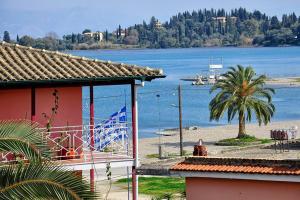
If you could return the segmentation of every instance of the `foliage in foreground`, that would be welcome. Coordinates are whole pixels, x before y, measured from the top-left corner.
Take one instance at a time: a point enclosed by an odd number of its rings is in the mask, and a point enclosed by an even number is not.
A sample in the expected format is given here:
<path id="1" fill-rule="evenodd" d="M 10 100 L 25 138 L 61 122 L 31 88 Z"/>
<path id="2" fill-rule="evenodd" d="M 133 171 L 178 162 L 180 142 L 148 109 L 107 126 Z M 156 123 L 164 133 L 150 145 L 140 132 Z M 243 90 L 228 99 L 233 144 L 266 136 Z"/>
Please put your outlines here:
<path id="1" fill-rule="evenodd" d="M 24 198 L 41 199 L 72 199 L 76 200 L 83 199 L 93 199 L 94 195 L 90 191 L 90 189 L 87 183 L 83 182 L 81 177 L 77 177 L 74 172 L 63 170 L 58 166 L 52 165 L 54 164 L 47 162 L 42 163 L 32 163 L 24 165 L 21 164 L 17 165 L 4 166 L 0 168 L 0 188 L 0 199 L 20 199 Z"/>
<path id="2" fill-rule="evenodd" d="M 56 165 L 47 159 L 47 154 L 43 154 L 43 152 L 47 152 L 47 145 L 43 142 L 42 135 L 36 124 L 32 124 L 32 122 L 18 121 L 0 121 L 0 152 L 10 152 L 14 153 L 14 156 L 18 156 L 21 158 L 25 156 L 28 160 L 17 162 L 0 163 L 0 199 L 72 199 L 76 200 L 85 199 L 96 199 L 96 194 L 90 191 L 89 184 L 80 177 L 76 176 L 74 172 L 62 169 L 62 167 Z"/>
<path id="3" fill-rule="evenodd" d="M 47 157 L 47 149 L 48 151 L 47 145 L 44 141 L 42 137 L 42 133 L 38 129 L 37 124 L 31 124 L 30 122 L 12 121 L 0 121 L 0 152 L 11 152 L 17 155 L 21 154 L 31 161 L 41 161 L 42 157 Z"/>

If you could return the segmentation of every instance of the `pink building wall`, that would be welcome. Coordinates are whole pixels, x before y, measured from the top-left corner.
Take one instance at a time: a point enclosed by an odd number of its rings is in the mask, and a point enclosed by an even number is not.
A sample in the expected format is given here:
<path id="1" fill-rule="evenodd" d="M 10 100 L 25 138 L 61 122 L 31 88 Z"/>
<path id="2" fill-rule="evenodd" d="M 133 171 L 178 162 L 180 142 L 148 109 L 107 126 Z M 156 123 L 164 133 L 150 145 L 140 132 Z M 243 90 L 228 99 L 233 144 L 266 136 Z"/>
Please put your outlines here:
<path id="1" fill-rule="evenodd" d="M 249 180 L 225 179 L 201 178 L 186 178 L 186 192 L 188 200 L 270 200 L 300 200 L 300 183 L 284 182 L 262 181 Z"/>
<path id="2" fill-rule="evenodd" d="M 81 87 L 66 87 L 62 88 L 55 88 L 58 92 L 58 106 L 57 114 L 54 116 L 52 126 L 54 126 L 81 125 L 82 123 L 82 91 Z M 36 121 L 40 123 L 42 126 L 46 126 L 47 120 L 41 113 L 46 113 L 49 117 L 52 111 L 51 111 L 54 104 L 54 98 L 53 94 L 54 90 L 53 88 L 40 88 L 36 90 Z"/>
<path id="3" fill-rule="evenodd" d="M 41 127 L 45 127 L 47 120 L 41 113 L 46 113 L 49 117 L 51 114 L 51 110 L 54 105 L 54 98 L 53 93 L 55 89 L 58 91 L 59 103 L 59 107 L 53 121 L 52 126 L 78 125 L 82 124 L 82 87 L 59 87 L 61 88 L 36 88 L 36 121 L 41 124 Z M 0 92 L 0 120 L 26 119 L 29 120 L 31 119 L 31 89 L 2 89 Z"/>
<path id="4" fill-rule="evenodd" d="M 53 96 L 53 92 L 57 89 L 58 103 L 58 107 L 57 112 L 52 119 L 51 127 L 72 126 L 78 126 L 82 124 L 82 87 L 60 87 L 56 88 L 35 88 L 35 121 L 39 123 L 41 127 L 45 128 L 49 119 L 45 118 L 44 113 L 49 117 L 52 115 L 52 109 L 55 105 L 55 96 Z M 0 92 L 0 120 L 11 120 L 22 119 L 31 120 L 31 104 L 32 106 L 31 97 L 31 89 L 2 89 Z M 69 148 L 73 147 L 78 148 L 80 154 L 80 148 L 83 142 L 79 139 L 82 135 L 81 132 L 75 132 L 77 137 L 73 139 L 69 139 L 62 145 Z M 51 134 L 51 138 L 60 137 L 59 133 Z M 65 153 L 61 152 L 57 152 L 58 156 L 65 156 Z M 49 146 L 53 145 L 53 143 L 49 142 Z M 76 130 L 80 130 L 80 128 L 75 128 Z"/>
<path id="5" fill-rule="evenodd" d="M 30 120 L 31 116 L 31 89 L 10 89 L 12 90 L 1 89 L 0 92 L 0 120 L 9 120 L 22 119 L 26 119 Z"/>

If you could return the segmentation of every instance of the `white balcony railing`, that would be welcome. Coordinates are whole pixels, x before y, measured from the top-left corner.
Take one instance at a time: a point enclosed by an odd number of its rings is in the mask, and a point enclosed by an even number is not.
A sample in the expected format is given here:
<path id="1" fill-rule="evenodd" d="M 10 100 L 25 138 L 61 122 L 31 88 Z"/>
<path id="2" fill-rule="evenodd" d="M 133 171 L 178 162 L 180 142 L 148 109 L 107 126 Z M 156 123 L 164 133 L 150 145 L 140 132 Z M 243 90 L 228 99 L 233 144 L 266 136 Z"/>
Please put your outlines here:
<path id="1" fill-rule="evenodd" d="M 100 124 L 93 127 L 89 125 L 68 126 L 60 127 L 53 127 L 49 130 L 42 128 L 43 137 L 47 142 L 50 148 L 50 156 L 52 160 L 68 160 L 79 159 L 83 161 L 89 161 L 96 158 L 100 159 L 103 158 L 131 158 L 129 138 L 131 137 L 131 131 L 130 126 L 126 123 L 113 123 L 109 125 L 105 124 Z M 8 152 L 0 154 L 2 162 L 13 161 L 19 159 L 26 159 L 25 157 L 13 155 Z M 94 135 L 94 144 L 91 144 L 91 136 L 92 132 Z"/>

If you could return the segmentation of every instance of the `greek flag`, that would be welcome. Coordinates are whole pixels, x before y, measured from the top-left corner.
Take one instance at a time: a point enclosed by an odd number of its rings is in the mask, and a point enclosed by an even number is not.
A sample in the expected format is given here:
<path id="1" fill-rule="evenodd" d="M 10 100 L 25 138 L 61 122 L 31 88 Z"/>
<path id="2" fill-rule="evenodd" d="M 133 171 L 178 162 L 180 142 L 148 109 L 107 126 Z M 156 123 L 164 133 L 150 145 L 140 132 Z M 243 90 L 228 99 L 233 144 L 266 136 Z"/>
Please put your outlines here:
<path id="1" fill-rule="evenodd" d="M 110 119 L 102 121 L 99 125 L 95 126 L 94 131 L 94 139 L 95 141 L 94 146 L 96 150 L 101 151 L 103 150 L 114 142 L 122 142 L 122 145 L 124 145 L 125 141 L 128 137 L 127 129 L 128 129 L 127 125 L 126 106 L 125 106 L 117 112 L 113 113 L 109 118 Z"/>

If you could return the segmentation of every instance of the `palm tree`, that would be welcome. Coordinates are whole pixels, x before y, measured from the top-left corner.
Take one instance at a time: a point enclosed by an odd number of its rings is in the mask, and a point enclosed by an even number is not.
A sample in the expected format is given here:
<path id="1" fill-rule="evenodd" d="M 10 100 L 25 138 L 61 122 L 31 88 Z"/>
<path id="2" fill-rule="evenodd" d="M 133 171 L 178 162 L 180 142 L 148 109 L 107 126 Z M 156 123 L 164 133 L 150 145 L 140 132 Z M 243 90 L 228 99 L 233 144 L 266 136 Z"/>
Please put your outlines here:
<path id="1" fill-rule="evenodd" d="M 267 78 L 263 75 L 257 77 L 252 67 L 248 67 L 244 68 L 243 66 L 239 65 L 235 68 L 231 67 L 229 71 L 223 75 L 223 78 L 218 80 L 215 85 L 211 88 L 210 93 L 217 91 L 219 92 L 216 95 L 211 101 L 209 105 L 210 113 L 210 120 L 214 120 L 218 121 L 224 114 L 227 110 L 228 123 L 232 121 L 238 112 L 239 127 L 238 138 L 241 138 L 247 136 L 245 128 L 245 121 L 251 121 L 252 117 L 252 114 L 255 114 L 257 120 L 260 126 L 263 122 L 266 126 L 268 124 L 275 111 L 275 107 L 272 103 L 272 96 L 275 92 L 274 89 L 265 87 L 265 83 Z"/>
<path id="2" fill-rule="evenodd" d="M 16 155 L 21 155 L 28 159 L 28 162 L 16 162 L 0 163 L 0 199 L 70 199 L 74 200 L 87 199 L 96 199 L 96 194 L 90 191 L 89 183 L 74 174 L 74 172 L 66 170 L 50 161 L 47 157 L 49 155 L 47 145 L 44 141 L 41 133 L 36 124 L 32 124 L 31 122 L 17 121 L 0 121 L 0 152 L 10 152 Z"/>

